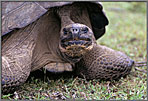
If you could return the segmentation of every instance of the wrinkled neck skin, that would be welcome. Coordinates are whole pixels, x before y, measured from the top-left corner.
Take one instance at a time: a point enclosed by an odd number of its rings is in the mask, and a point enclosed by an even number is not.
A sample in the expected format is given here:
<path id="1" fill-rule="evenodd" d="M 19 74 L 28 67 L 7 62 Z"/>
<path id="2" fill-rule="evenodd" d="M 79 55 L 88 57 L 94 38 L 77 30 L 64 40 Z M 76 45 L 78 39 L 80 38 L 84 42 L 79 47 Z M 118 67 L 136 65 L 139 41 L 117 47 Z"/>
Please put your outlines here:
<path id="1" fill-rule="evenodd" d="M 38 36 L 36 41 L 36 45 L 33 52 L 32 63 L 32 67 L 33 71 L 40 68 L 40 67 L 44 67 L 46 65 L 50 63 L 57 62 L 63 62 L 63 61 L 60 56 L 59 53 L 58 46 L 59 40 L 60 34 L 59 36 L 60 26 L 60 21 L 57 16 L 53 13 L 53 9 L 49 9 L 49 11 L 38 20 L 37 25 L 35 29 L 39 31 L 37 32 Z"/>

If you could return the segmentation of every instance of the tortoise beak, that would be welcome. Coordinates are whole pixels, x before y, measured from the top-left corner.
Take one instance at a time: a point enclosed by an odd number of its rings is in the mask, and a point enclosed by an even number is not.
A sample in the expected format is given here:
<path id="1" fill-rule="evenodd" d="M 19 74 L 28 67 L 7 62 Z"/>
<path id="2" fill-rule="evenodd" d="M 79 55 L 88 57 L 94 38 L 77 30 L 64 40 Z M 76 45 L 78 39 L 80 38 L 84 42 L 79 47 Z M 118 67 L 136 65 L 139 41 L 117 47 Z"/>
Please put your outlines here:
<path id="1" fill-rule="evenodd" d="M 93 48 L 93 41 L 92 37 L 93 35 L 92 30 L 88 27 L 84 25 L 80 24 L 72 24 L 67 26 L 61 30 L 60 42 L 60 46 L 61 52 L 63 52 L 69 57 L 73 58 L 78 57 L 82 57 L 85 53 Z"/>

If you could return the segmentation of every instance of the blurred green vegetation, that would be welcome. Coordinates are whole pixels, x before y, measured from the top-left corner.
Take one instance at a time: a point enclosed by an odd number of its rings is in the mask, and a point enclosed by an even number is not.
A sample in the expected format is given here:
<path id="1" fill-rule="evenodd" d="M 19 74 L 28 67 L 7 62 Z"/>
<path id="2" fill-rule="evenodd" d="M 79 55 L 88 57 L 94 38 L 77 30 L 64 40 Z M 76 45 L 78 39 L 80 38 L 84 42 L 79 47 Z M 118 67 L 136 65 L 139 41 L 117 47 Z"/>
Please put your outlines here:
<path id="1" fill-rule="evenodd" d="M 127 9 L 132 11 L 137 12 L 145 13 L 146 15 L 146 3 L 144 2 L 131 2 L 131 4 L 130 3 L 128 7 L 127 8 Z M 130 5 L 131 5 L 131 6 L 130 6 Z"/>
<path id="2" fill-rule="evenodd" d="M 146 59 L 146 12 L 143 12 L 144 10 L 146 11 L 146 3 L 142 2 L 103 2 L 104 9 L 107 17 L 108 17 L 109 21 L 109 25 L 107 27 L 106 34 L 98 40 L 98 42 L 114 49 L 119 50 L 124 52 L 132 58 L 133 56 L 133 58 L 137 56 L 137 57 L 142 55 L 142 58 L 135 58 L 135 60 L 141 60 Z M 130 10 L 131 8 L 133 9 L 136 7 L 131 5 L 139 5 L 141 8 L 141 13 L 139 8 L 139 11 L 134 11 Z M 130 5 L 132 6 L 129 6 Z"/>
<path id="3" fill-rule="evenodd" d="M 103 2 L 103 5 L 107 5 L 107 6 L 103 8 L 108 9 L 113 9 L 120 10 L 129 11 L 135 13 L 133 12 L 138 13 L 145 13 L 146 15 L 146 2 Z M 109 3 L 109 7 L 108 5 Z"/>
<path id="4" fill-rule="evenodd" d="M 46 77 L 46 81 L 38 78 L 33 77 L 23 85 L 19 91 L 13 96 L 9 94 L 7 95 L 3 95 L 2 98 L 7 99 L 33 99 L 39 100 L 56 99 L 81 99 L 90 100 L 94 99 L 101 100 L 99 99 L 106 100 L 104 99 L 121 100 L 147 100 L 147 76 L 145 73 L 137 71 L 133 68 L 131 74 L 126 77 L 127 78 L 122 78 L 118 81 L 103 81 L 99 82 L 98 80 L 92 80 L 88 81 L 84 79 L 71 76 L 70 78 L 65 78 L 64 76 L 60 76 L 60 78 L 54 79 L 52 79 L 52 76 Z M 133 60 L 138 61 L 146 61 L 146 3 L 140 2 L 103 2 L 103 6 L 105 10 L 105 12 L 109 20 L 109 24 L 107 27 L 106 33 L 104 36 L 97 40 L 99 44 L 107 46 L 116 50 L 119 50 L 125 53 L 133 59 Z M 146 67 L 141 68 L 146 70 Z"/>

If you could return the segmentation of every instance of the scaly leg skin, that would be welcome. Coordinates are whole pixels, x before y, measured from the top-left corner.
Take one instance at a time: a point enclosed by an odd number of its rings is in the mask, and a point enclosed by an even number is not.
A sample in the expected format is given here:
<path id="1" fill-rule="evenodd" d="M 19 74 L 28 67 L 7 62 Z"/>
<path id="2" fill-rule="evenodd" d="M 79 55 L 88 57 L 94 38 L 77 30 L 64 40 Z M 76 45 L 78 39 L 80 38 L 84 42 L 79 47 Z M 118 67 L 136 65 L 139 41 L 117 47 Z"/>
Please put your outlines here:
<path id="1" fill-rule="evenodd" d="M 16 88 L 17 88 L 26 81 L 29 75 L 31 70 L 32 52 L 34 48 L 35 44 L 34 43 L 34 39 L 32 39 L 36 36 L 33 37 L 31 33 L 30 34 L 26 31 L 22 29 L 22 30 L 14 32 L 12 34 L 9 38 L 5 39 L 7 38 L 3 37 L 4 39 L 2 41 L 2 93 L 9 93 L 14 92 Z M 28 30 L 29 30 L 30 27 L 29 27 L 25 29 Z"/>
<path id="2" fill-rule="evenodd" d="M 87 79 L 95 79 L 112 80 L 116 80 L 120 78 L 125 76 L 130 73 L 131 70 L 134 63 L 134 61 L 132 60 L 127 56 L 123 53 L 118 51 L 116 51 L 107 47 L 99 45 L 95 45 L 94 48 L 83 57 L 80 62 L 76 64 L 76 70 L 78 74 L 79 75 Z"/>
<path id="3" fill-rule="evenodd" d="M 29 64 L 25 66 L 24 63 L 27 63 L 25 62 L 29 63 L 29 61 L 32 61 L 26 57 L 25 58 L 21 55 L 18 56 L 21 58 L 17 58 L 18 55 L 13 56 L 8 54 L 3 56 L 2 57 L 2 91 L 3 93 L 12 92 L 20 85 L 26 81 L 30 73 L 31 69 L 31 68 L 30 64 Z M 23 63 L 21 63 L 22 60 L 26 61 Z"/>

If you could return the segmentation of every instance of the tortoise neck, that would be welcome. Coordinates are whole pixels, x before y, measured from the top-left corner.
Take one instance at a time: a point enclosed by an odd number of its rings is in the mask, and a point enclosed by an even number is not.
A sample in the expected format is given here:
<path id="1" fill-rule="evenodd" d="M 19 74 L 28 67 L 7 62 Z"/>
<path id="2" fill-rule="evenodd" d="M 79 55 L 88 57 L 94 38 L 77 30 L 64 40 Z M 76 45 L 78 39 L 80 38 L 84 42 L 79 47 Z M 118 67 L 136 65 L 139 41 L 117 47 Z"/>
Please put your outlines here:
<path id="1" fill-rule="evenodd" d="M 61 26 L 64 27 L 70 24 L 71 24 L 75 23 L 71 20 L 70 15 L 70 14 L 72 10 L 72 8 L 68 6 L 63 6 L 65 7 L 60 7 L 62 8 L 58 9 L 57 13 L 59 16 L 61 20 Z"/>
<path id="2" fill-rule="evenodd" d="M 67 56 L 66 55 L 66 54 L 60 51 L 60 50 L 59 48 L 58 53 L 60 56 L 60 57 L 62 60 L 71 64 L 75 64 L 75 63 L 79 62 L 82 57 L 78 58 L 71 58 Z"/>

